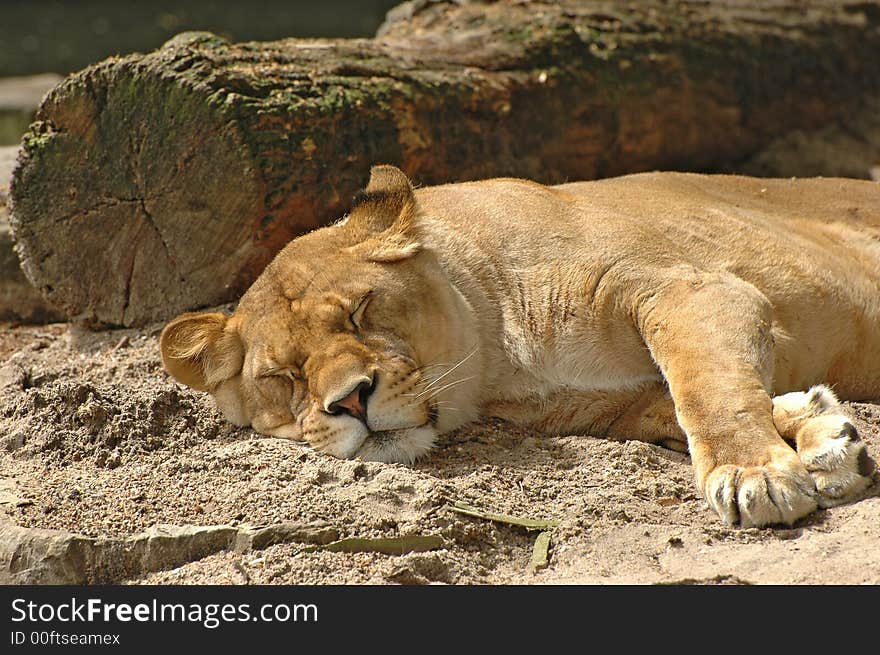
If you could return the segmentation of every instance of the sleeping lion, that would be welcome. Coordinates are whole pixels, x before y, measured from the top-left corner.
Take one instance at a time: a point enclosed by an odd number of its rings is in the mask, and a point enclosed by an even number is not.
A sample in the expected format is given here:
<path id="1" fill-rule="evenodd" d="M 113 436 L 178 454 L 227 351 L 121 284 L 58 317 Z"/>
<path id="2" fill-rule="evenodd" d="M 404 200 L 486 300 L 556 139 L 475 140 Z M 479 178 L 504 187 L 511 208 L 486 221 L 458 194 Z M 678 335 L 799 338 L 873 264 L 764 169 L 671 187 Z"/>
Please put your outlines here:
<path id="1" fill-rule="evenodd" d="M 485 416 L 496 416 L 547 434 L 586 434 L 651 442 L 690 453 L 699 491 L 725 523 L 746 526 L 789 524 L 818 508 L 840 503 L 869 487 L 874 463 L 837 400 L 880 398 L 880 184 L 844 179 L 786 180 L 671 173 L 651 173 L 550 187 L 519 179 L 498 179 L 414 189 L 404 173 L 392 166 L 376 166 L 349 214 L 340 221 L 291 241 L 243 296 L 234 313 L 186 313 L 167 324 L 160 339 L 165 368 L 179 382 L 210 393 L 228 420 L 267 435 L 302 440 L 335 457 L 409 463 L 430 450 L 438 435 Z"/>

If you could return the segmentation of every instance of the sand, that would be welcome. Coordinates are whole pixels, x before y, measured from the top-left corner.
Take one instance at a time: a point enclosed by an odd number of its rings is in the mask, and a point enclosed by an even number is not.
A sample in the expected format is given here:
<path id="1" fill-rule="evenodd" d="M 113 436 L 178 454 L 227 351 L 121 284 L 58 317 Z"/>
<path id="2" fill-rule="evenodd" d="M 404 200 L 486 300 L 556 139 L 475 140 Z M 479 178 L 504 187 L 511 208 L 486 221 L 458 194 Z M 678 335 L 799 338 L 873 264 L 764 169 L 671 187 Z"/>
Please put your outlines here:
<path id="1" fill-rule="evenodd" d="M 279 524 L 326 525 L 340 538 L 441 535 L 440 549 L 401 555 L 309 551 L 297 540 L 249 550 L 226 549 L 164 570 L 139 572 L 113 581 L 138 584 L 423 584 L 653 584 L 845 584 L 880 584 L 880 478 L 854 502 L 814 513 L 789 528 L 741 529 L 724 527 L 697 495 L 688 456 L 641 442 L 612 442 L 587 436 L 546 437 L 496 421 L 478 423 L 444 436 L 435 451 L 414 466 L 338 460 L 298 443 L 267 437 L 227 424 L 207 396 L 175 384 L 162 369 L 158 351 L 159 324 L 140 330 L 90 332 L 63 324 L 43 326 L 0 326 L 0 516 L 22 527 L 60 530 L 91 537 L 124 539 L 162 523 L 180 526 L 259 526 Z M 526 518 L 555 520 L 548 567 L 535 571 L 530 564 L 537 531 L 455 513 L 455 502 Z M 880 405 L 848 403 L 848 410 L 875 458 L 880 454 Z"/>

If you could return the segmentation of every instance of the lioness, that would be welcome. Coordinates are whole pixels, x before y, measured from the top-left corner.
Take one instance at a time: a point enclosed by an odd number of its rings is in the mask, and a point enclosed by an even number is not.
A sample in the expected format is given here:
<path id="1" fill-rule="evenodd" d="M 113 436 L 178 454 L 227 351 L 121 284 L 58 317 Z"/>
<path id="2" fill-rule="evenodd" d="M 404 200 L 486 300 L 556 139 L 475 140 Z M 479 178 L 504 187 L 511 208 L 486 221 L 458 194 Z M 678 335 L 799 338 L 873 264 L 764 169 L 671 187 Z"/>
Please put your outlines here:
<path id="1" fill-rule="evenodd" d="M 336 457 L 411 462 L 431 448 L 437 436 L 483 416 L 496 416 L 551 434 L 581 433 L 647 441 L 690 452 L 700 493 L 726 523 L 753 526 L 792 522 L 819 507 L 836 504 L 868 487 L 874 464 L 837 400 L 880 397 L 880 184 L 842 179 L 785 180 L 656 172 L 552 187 L 517 179 L 499 179 L 414 189 L 404 173 L 392 166 L 376 166 L 348 217 L 290 242 L 241 299 L 234 314 L 187 313 L 167 324 L 160 339 L 165 369 L 182 384 L 211 393 L 228 420 L 264 434 L 300 440 Z"/>

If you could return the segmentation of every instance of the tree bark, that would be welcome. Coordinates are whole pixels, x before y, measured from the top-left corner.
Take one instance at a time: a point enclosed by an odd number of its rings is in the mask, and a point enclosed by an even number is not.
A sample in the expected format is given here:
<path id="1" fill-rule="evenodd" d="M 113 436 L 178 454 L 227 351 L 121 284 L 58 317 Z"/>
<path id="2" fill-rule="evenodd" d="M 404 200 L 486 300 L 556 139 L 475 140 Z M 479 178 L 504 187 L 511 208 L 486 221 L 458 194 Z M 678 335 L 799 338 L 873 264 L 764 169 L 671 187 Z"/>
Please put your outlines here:
<path id="1" fill-rule="evenodd" d="M 652 169 L 721 170 L 754 156 L 764 144 L 793 130 L 812 131 L 847 122 L 868 98 L 880 94 L 880 2 L 749 0 L 714 2 L 647 0 L 629 3 L 593 1 L 508 2 L 411 2 L 394 9 L 375 40 L 302 40 L 233 44 L 206 33 L 181 34 L 154 53 L 109 59 L 68 78 L 46 97 L 25 140 L 11 189 L 13 229 L 24 271 L 45 296 L 74 319 L 90 325 L 137 325 L 164 319 L 180 311 L 236 299 L 289 239 L 343 214 L 374 163 L 395 163 L 421 184 L 510 174 L 552 183 Z"/>

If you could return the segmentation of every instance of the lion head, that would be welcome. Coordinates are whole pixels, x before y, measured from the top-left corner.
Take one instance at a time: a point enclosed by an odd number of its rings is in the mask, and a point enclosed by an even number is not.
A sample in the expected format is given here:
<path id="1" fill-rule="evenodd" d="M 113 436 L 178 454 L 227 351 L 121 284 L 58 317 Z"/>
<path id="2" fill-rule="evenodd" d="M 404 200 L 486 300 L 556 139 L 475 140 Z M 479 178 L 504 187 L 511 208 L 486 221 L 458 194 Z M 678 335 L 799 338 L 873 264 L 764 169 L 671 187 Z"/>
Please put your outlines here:
<path id="1" fill-rule="evenodd" d="M 437 435 L 474 418 L 473 396 L 479 368 L 475 321 L 466 300 L 447 279 L 435 254 L 420 244 L 416 218 L 420 211 L 410 182 L 400 170 L 390 166 L 373 167 L 369 183 L 346 219 L 293 240 L 271 263 L 241 299 L 232 316 L 216 312 L 183 314 L 169 323 L 162 332 L 160 346 L 165 369 L 179 382 L 211 394 L 228 420 L 267 435 L 303 440 L 317 449 L 341 458 L 411 462 L 431 448 Z"/>

